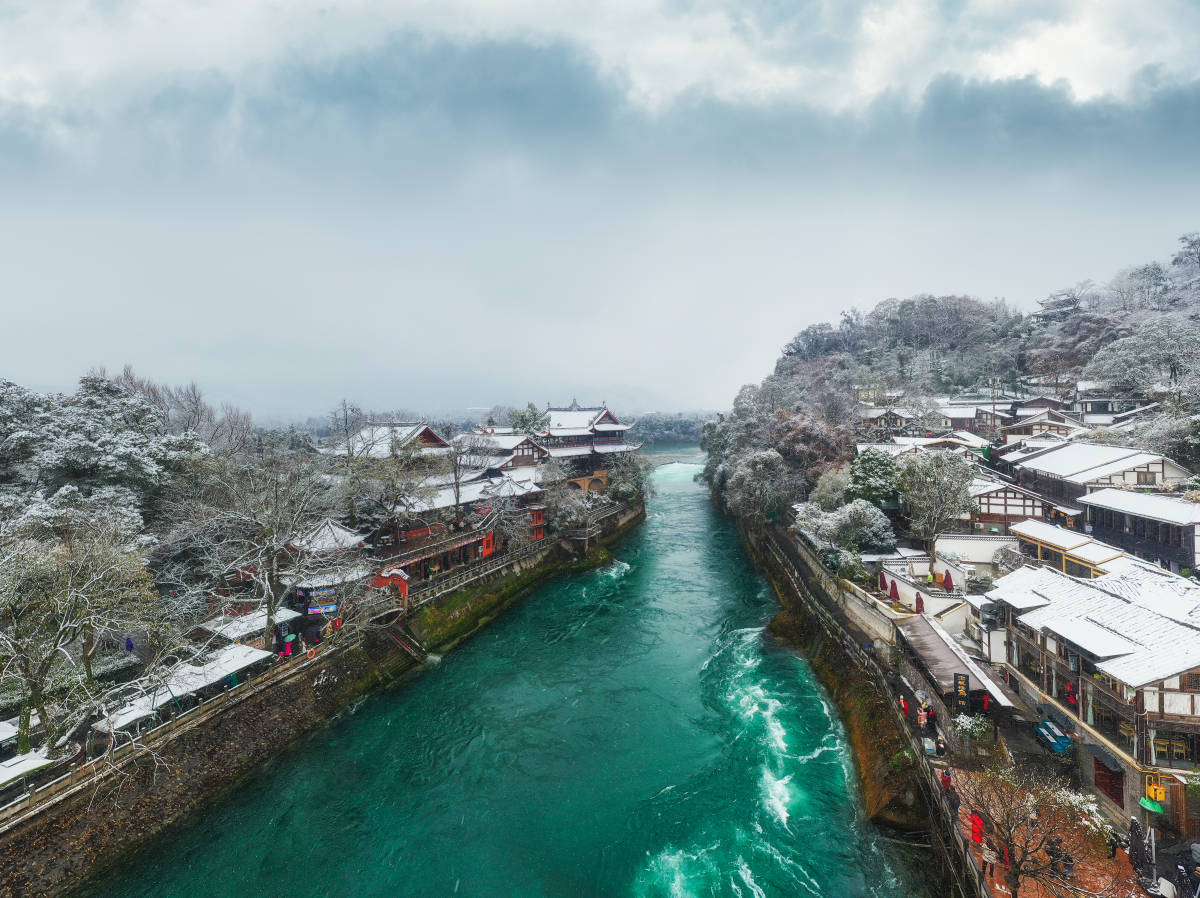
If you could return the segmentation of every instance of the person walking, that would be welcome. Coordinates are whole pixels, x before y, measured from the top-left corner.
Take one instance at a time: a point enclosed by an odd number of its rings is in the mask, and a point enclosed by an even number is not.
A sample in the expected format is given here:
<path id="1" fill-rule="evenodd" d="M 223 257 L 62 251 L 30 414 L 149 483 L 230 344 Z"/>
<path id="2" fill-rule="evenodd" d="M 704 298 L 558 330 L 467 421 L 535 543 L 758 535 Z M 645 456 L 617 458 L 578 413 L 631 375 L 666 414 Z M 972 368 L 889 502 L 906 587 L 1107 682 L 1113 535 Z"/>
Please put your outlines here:
<path id="1" fill-rule="evenodd" d="M 949 790 L 953 787 L 953 785 L 949 768 L 945 768 L 941 772 L 939 780 L 944 789 Z"/>
<path id="2" fill-rule="evenodd" d="M 959 810 L 961 803 L 961 797 L 953 785 L 946 791 L 946 799 L 954 819 L 957 820 L 959 815 Z"/>
<path id="3" fill-rule="evenodd" d="M 998 857 L 994 843 L 991 839 L 987 839 L 982 848 L 981 854 L 983 865 L 983 872 L 985 877 L 991 876 L 995 876 L 995 867 Z"/>
<path id="4" fill-rule="evenodd" d="M 926 730 L 928 721 L 928 716 L 924 709 L 920 709 L 917 713 L 917 720 L 919 728 L 923 733 Z"/>
<path id="5" fill-rule="evenodd" d="M 897 702 L 905 718 L 907 719 L 909 715 L 909 705 L 906 698 L 902 695 L 898 698 Z"/>
<path id="6" fill-rule="evenodd" d="M 947 750 L 945 739 L 939 736 L 936 742 L 936 755 L 939 757 L 945 757 Z"/>

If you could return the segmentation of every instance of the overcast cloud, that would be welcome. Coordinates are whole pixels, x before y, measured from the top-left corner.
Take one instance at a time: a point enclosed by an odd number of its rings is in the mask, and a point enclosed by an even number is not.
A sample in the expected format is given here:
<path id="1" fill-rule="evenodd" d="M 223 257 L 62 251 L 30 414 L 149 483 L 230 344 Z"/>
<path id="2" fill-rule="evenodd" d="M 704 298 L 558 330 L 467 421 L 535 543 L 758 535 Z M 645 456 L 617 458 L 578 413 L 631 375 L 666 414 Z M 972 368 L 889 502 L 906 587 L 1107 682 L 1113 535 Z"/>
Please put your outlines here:
<path id="1" fill-rule="evenodd" d="M 1200 5 L 1188 0 L 1137 3 L 1066 0 L 579 2 L 454 0 L 420 3 L 223 0 L 0 3 L 0 375 L 41 389 L 65 389 L 90 366 L 130 364 L 156 379 L 200 381 L 212 398 L 239 401 L 263 417 L 317 415 L 343 395 L 374 408 L 450 409 L 504 402 L 604 399 L 638 409 L 724 407 L 742 382 L 760 379 L 795 330 L 852 306 L 923 292 L 1001 296 L 1026 309 L 1052 289 L 1170 253 L 1179 233 L 1200 229 Z"/>

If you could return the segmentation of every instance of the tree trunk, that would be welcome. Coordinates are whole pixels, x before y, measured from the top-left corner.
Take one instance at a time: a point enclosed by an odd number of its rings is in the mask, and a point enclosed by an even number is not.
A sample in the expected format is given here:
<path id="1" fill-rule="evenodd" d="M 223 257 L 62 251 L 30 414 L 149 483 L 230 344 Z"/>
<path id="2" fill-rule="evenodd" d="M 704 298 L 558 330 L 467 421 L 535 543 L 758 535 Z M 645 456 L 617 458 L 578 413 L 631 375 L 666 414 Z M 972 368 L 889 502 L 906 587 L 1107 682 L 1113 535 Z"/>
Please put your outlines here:
<path id="1" fill-rule="evenodd" d="M 90 684 L 95 682 L 92 666 L 92 660 L 95 650 L 95 645 L 94 630 L 89 624 L 84 631 L 84 639 L 81 656 L 87 680 Z"/>
<path id="2" fill-rule="evenodd" d="M 30 693 L 30 703 L 37 711 L 40 723 L 43 728 L 45 736 L 44 743 L 42 747 L 45 755 L 49 758 L 54 754 L 54 736 L 52 732 L 44 695 L 40 684 L 31 686 Z"/>
<path id="3" fill-rule="evenodd" d="M 31 749 L 30 731 L 31 729 L 31 705 L 28 698 L 22 705 L 19 717 L 18 729 L 17 754 L 28 754 Z"/>
<path id="4" fill-rule="evenodd" d="M 271 652 L 273 648 L 273 631 L 275 624 L 277 601 L 276 585 L 278 581 L 278 573 L 277 560 L 272 559 L 265 591 L 264 599 L 267 611 L 264 632 L 264 649 Z"/>

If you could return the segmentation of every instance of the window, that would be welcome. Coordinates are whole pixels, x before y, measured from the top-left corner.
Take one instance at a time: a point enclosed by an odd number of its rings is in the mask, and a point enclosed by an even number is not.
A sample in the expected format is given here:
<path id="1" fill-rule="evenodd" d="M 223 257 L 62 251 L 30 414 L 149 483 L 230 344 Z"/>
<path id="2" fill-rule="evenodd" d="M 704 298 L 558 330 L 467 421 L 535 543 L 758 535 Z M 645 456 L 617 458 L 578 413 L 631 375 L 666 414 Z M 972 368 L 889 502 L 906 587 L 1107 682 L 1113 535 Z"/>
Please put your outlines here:
<path id="1" fill-rule="evenodd" d="M 1124 808 L 1124 773 L 1109 770 L 1098 758 L 1093 758 L 1095 784 L 1097 789 L 1102 792 L 1120 807 Z"/>
<path id="2" fill-rule="evenodd" d="M 1200 692 L 1200 672 L 1192 672 L 1181 675 L 1180 680 L 1180 687 L 1182 691 L 1193 692 Z"/>
<path id="3" fill-rule="evenodd" d="M 1137 471 L 1137 485 L 1154 485 L 1156 482 L 1156 476 L 1154 472 L 1146 471 Z"/>

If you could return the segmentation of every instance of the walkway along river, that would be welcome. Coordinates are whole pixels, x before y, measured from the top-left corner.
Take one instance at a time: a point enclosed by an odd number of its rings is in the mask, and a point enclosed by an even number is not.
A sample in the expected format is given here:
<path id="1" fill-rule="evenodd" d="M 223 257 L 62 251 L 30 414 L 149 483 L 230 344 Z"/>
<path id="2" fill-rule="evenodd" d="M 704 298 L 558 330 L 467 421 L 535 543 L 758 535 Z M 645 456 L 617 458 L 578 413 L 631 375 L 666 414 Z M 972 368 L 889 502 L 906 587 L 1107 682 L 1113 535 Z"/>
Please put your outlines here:
<path id="1" fill-rule="evenodd" d="M 409 684 L 373 695 L 242 783 L 235 793 L 156 839 L 86 892 L 104 896 L 372 895 L 547 896 L 812 896 L 897 898 L 917 895 L 879 834 L 862 820 L 842 728 L 802 658 L 764 637 L 763 627 L 779 606 L 765 582 L 750 566 L 732 522 L 718 516 L 693 478 L 697 466 L 677 463 L 658 468 L 647 523 L 614 551 L 617 560 L 605 569 L 558 579 L 537 589 L 489 628 Z"/>

